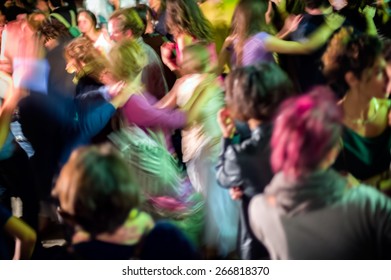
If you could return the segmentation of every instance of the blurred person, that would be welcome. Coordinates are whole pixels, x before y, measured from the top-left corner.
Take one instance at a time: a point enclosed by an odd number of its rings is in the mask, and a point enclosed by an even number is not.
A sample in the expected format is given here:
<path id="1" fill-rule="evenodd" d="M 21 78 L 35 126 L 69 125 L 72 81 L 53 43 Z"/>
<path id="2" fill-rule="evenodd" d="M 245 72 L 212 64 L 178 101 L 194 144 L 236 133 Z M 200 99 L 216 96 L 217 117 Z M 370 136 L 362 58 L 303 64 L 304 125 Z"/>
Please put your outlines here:
<path id="1" fill-rule="evenodd" d="M 82 10 L 78 12 L 77 20 L 79 29 L 82 34 L 93 42 L 93 46 L 99 50 L 102 54 L 107 55 L 111 48 L 112 47 L 107 30 L 99 28 L 97 20 L 95 15 L 91 11 L 87 10 Z"/>
<path id="2" fill-rule="evenodd" d="M 351 189 L 348 180 L 330 168 L 340 151 L 342 127 L 342 110 L 336 104 L 333 94 L 326 88 L 316 88 L 309 93 L 286 101 L 276 119 L 271 142 L 272 151 L 271 164 L 275 175 L 263 194 L 255 196 L 251 202 L 249 209 L 250 225 L 255 235 L 268 249 L 272 259 L 390 259 L 390 222 L 391 200 L 373 188 L 363 185 Z"/>
<path id="3" fill-rule="evenodd" d="M 64 54 L 66 62 L 66 71 L 70 74 L 74 74 L 73 82 L 76 86 L 76 90 L 75 94 L 76 96 L 96 90 L 103 86 L 103 82 L 101 80 L 101 75 L 107 70 L 108 62 L 105 56 L 100 51 L 93 47 L 92 41 L 84 37 L 73 38 L 65 47 Z"/>
<path id="4" fill-rule="evenodd" d="M 217 113 L 224 105 L 223 90 L 214 74 L 209 71 L 209 50 L 207 45 L 199 43 L 184 47 L 182 64 L 180 64 L 182 77 L 178 79 L 170 93 L 157 105 L 163 108 L 173 108 L 177 107 L 187 112 L 188 122 L 182 131 L 182 146 L 183 160 L 186 164 L 186 170 L 195 191 L 202 193 L 206 201 L 206 221 L 204 243 L 206 247 L 206 258 L 226 257 L 235 250 L 235 246 L 237 235 L 238 209 L 236 202 L 231 200 L 227 191 L 217 185 L 215 167 L 220 149 L 219 143 L 221 138 L 221 133 L 217 121 Z"/>
<path id="5" fill-rule="evenodd" d="M 391 159 L 390 153 L 391 145 L 391 130 L 388 117 L 390 106 L 387 90 L 388 78 L 386 71 L 386 62 L 382 53 L 382 42 L 376 37 L 363 34 L 355 34 L 352 29 L 345 28 L 341 30 L 330 42 L 322 58 L 323 66 L 323 72 L 329 83 L 336 93 L 342 99 L 338 103 L 344 113 L 343 122 L 343 147 L 333 167 L 342 172 L 352 175 L 357 179 L 375 187 L 386 190 L 391 184 L 389 166 Z"/>
<path id="6" fill-rule="evenodd" d="M 174 42 L 168 42 L 162 45 L 161 50 L 162 60 L 172 71 L 176 72 L 177 76 L 181 74 L 179 66 L 182 62 L 183 58 L 183 49 L 188 45 L 201 41 L 207 43 L 210 51 L 210 68 L 213 68 L 217 58 L 214 40 L 213 28 L 210 22 L 206 19 L 201 10 L 195 1 L 166 0 L 166 25 L 169 31 L 173 36 Z"/>
<path id="7" fill-rule="evenodd" d="M 194 248 L 178 229 L 169 224 L 160 223 L 154 224 L 150 216 L 144 212 L 139 210 L 140 204 L 140 189 L 135 180 L 131 170 L 119 154 L 108 146 L 91 146 L 76 150 L 62 170 L 59 178 L 53 191 L 53 195 L 59 199 L 60 207 L 60 212 L 66 221 L 72 225 L 81 228 L 88 236 L 74 244 L 70 245 L 74 253 L 64 258 L 99 259 L 110 259 L 114 260 L 123 259 L 193 259 L 197 257 Z"/>
<path id="8" fill-rule="evenodd" d="M 292 95 L 292 84 L 287 75 L 274 63 L 262 63 L 254 65 L 235 69 L 225 78 L 226 96 L 226 105 L 218 114 L 219 125 L 223 135 L 223 147 L 216 167 L 218 184 L 223 187 L 229 189 L 232 199 L 240 201 L 241 205 L 238 245 L 241 259 L 264 259 L 268 257 L 268 253 L 255 237 L 249 225 L 248 212 L 248 207 L 252 198 L 256 195 L 262 193 L 265 187 L 269 183 L 273 176 L 270 164 L 270 143 L 274 115 L 280 103 L 285 99 Z M 247 123 L 251 131 L 251 137 L 247 139 L 240 139 L 239 144 L 236 139 L 242 135 L 235 135 L 236 131 L 235 124 L 236 120 Z"/>
<path id="9" fill-rule="evenodd" d="M 336 14 L 332 14 L 327 18 L 326 23 L 314 31 L 308 39 L 302 43 L 282 40 L 275 36 L 271 35 L 270 26 L 266 24 L 265 14 L 268 7 L 266 1 L 248 0 L 238 2 L 232 20 L 231 34 L 226 40 L 219 56 L 219 63 L 217 71 L 220 74 L 225 64 L 228 64 L 231 68 L 241 66 L 245 66 L 260 62 L 264 62 L 273 61 L 273 52 L 284 54 L 305 54 L 310 53 L 322 46 L 341 25 L 344 21 L 344 18 Z"/>
<path id="10" fill-rule="evenodd" d="M 125 84 L 123 91 L 129 92 L 129 98 L 121 110 L 126 124 L 135 125 L 145 130 L 150 129 L 153 131 L 158 131 L 162 130 L 166 139 L 167 149 L 171 152 L 173 152 L 171 140 L 171 135 L 173 130 L 183 127 L 189 121 L 185 113 L 179 110 L 165 109 L 159 109 L 152 105 L 157 101 L 149 92 L 147 87 L 142 83 L 143 71 L 148 60 L 148 58 L 144 50 L 136 40 L 123 40 L 113 46 L 109 54 L 109 60 L 110 66 L 109 73 L 116 82 L 123 81 Z"/>
<path id="11" fill-rule="evenodd" d="M 48 94 L 62 94 L 71 96 L 75 96 L 75 85 L 72 81 L 73 76 L 66 72 L 66 61 L 64 57 L 64 48 L 68 42 L 72 39 L 66 27 L 59 22 L 48 19 L 44 21 L 38 30 L 39 33 L 46 49 L 46 58 L 50 67 L 48 77 Z"/>
<path id="12" fill-rule="evenodd" d="M 163 67 L 160 59 L 156 52 L 148 45 L 143 41 L 142 37 L 145 27 L 141 19 L 135 10 L 131 8 L 126 9 L 120 9 L 112 14 L 109 20 L 108 28 L 110 36 L 110 39 L 117 43 L 125 39 L 129 40 L 130 39 L 137 41 L 147 55 L 147 63 L 143 69 L 142 80 L 146 87 L 147 91 L 158 99 L 162 98 L 168 92 L 167 83 L 164 76 Z"/>
<path id="13" fill-rule="evenodd" d="M 163 62 L 161 58 L 161 46 L 169 40 L 167 37 L 158 33 L 154 29 L 154 24 L 152 14 L 153 12 L 150 7 L 144 4 L 139 4 L 132 8 L 137 12 L 144 24 L 145 28 L 144 35 L 143 33 L 142 37 L 145 43 L 152 47 L 157 54 L 162 64 L 165 78 L 167 83 L 168 89 L 169 91 L 175 82 L 176 78 L 175 73 L 170 70 Z"/>

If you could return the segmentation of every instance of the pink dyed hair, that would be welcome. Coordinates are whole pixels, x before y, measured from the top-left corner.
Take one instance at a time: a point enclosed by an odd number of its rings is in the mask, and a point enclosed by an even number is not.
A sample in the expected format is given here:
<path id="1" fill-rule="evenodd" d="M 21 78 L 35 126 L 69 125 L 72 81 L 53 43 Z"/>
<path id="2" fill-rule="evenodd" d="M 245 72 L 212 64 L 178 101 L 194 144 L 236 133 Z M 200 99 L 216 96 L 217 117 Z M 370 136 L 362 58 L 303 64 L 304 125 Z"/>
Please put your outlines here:
<path id="1" fill-rule="evenodd" d="M 310 91 L 308 94 L 286 100 L 280 108 L 280 112 L 277 116 L 271 142 L 272 149 L 271 162 L 272 167 L 275 172 L 283 171 L 286 176 L 297 178 L 316 170 L 329 151 L 336 145 L 340 138 L 342 127 L 342 111 L 337 105 L 333 94 L 329 88 L 325 87 L 317 87 Z"/>

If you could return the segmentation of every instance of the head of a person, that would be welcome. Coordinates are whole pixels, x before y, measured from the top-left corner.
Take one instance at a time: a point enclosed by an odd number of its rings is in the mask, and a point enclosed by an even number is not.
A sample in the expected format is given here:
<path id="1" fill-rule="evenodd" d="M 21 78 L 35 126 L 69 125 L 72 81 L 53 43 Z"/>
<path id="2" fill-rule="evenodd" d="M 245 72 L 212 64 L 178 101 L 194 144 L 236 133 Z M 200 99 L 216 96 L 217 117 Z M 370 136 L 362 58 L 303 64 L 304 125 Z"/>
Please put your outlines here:
<path id="1" fill-rule="evenodd" d="M 108 30 L 111 41 L 118 42 L 125 39 L 137 39 L 143 35 L 145 28 L 144 24 L 138 14 L 134 9 L 130 8 L 120 9 L 114 12 L 110 17 L 108 24 Z"/>
<path id="2" fill-rule="evenodd" d="M 153 12 L 150 7 L 144 4 L 139 4 L 132 8 L 138 13 L 138 14 L 143 23 L 145 28 L 143 33 L 148 33 L 146 34 L 153 33 L 154 29 L 153 16 Z"/>
<path id="3" fill-rule="evenodd" d="M 323 73 L 333 89 L 340 97 L 344 96 L 348 91 L 355 90 L 359 90 L 363 94 L 367 94 L 369 98 L 373 97 L 384 98 L 386 94 L 386 88 L 388 80 L 387 76 L 385 72 L 386 64 L 382 52 L 382 44 L 378 37 L 362 34 L 355 34 L 352 29 L 347 28 L 343 28 L 340 32 L 335 35 L 330 42 L 322 58 L 323 66 Z"/>
<path id="4" fill-rule="evenodd" d="M 63 5 L 63 0 L 49 0 L 48 3 L 51 10 L 55 9 L 56 8 L 62 7 Z"/>
<path id="5" fill-rule="evenodd" d="M 166 0 L 166 24 L 168 31 L 176 37 L 181 34 L 186 34 L 194 37 L 199 40 L 205 41 L 209 43 L 213 42 L 213 31 L 211 23 L 206 19 L 201 10 L 195 1 L 171 0 Z"/>
<path id="6" fill-rule="evenodd" d="M 235 35 L 240 40 L 242 38 L 246 39 L 251 36 L 265 29 L 267 25 L 265 20 L 265 15 L 268 9 L 268 1 L 262 0 L 241 0 L 237 5 L 234 12 L 231 23 L 231 34 Z"/>
<path id="7" fill-rule="evenodd" d="M 166 0 L 148 0 L 148 4 L 151 9 L 156 13 L 158 14 L 165 10 L 166 6 Z"/>
<path id="8" fill-rule="evenodd" d="M 49 7 L 48 2 L 47 0 L 37 0 L 36 3 L 35 8 L 45 13 L 49 13 L 50 11 Z"/>
<path id="9" fill-rule="evenodd" d="M 102 73 L 107 70 L 108 66 L 108 62 L 103 54 L 96 49 L 93 44 L 88 38 L 82 37 L 77 37 L 71 41 L 67 44 L 64 50 L 64 56 L 67 62 L 66 69 L 68 73 L 76 73 L 79 77 L 87 75 L 93 78 L 98 81 Z"/>
<path id="10" fill-rule="evenodd" d="M 92 146 L 79 148 L 73 152 L 70 158 L 62 169 L 52 194 L 59 200 L 61 211 L 66 219 L 67 217 L 93 236 L 102 233 L 113 233 L 118 227 L 122 225 L 128 216 L 131 210 L 139 207 L 140 201 L 139 188 L 134 182 L 127 164 L 115 150 L 109 145 L 102 146 Z"/>
<path id="11" fill-rule="evenodd" d="M 383 52 L 386 63 L 386 71 L 388 78 L 388 83 L 386 92 L 389 96 L 391 93 L 391 39 L 389 39 L 384 42 L 384 50 Z"/>
<path id="12" fill-rule="evenodd" d="M 271 164 L 274 172 L 282 172 L 287 176 L 293 178 L 300 178 L 320 169 L 326 169 L 333 163 L 339 152 L 340 139 L 342 128 L 342 112 L 340 106 L 337 105 L 333 94 L 329 88 L 325 87 L 319 87 L 304 95 L 286 100 L 282 105 L 275 120 L 271 143 L 272 150 L 271 159 Z"/>
<path id="13" fill-rule="evenodd" d="M 113 46 L 109 53 L 110 71 L 118 81 L 119 80 L 130 82 L 134 80 L 141 75 L 143 69 L 147 63 L 147 56 L 144 50 L 137 41 L 129 39 L 130 40 L 123 40 Z"/>
<path id="14" fill-rule="evenodd" d="M 46 48 L 51 49 L 56 46 L 59 42 L 66 41 L 71 39 L 68 29 L 60 22 L 56 20 L 51 20 L 51 18 L 46 19 L 39 28 L 38 31 L 44 43 Z"/>
<path id="15" fill-rule="evenodd" d="M 79 29 L 81 33 L 85 34 L 89 32 L 97 30 L 97 20 L 95 14 L 88 10 L 82 10 L 78 12 L 77 20 L 77 24 Z"/>
<path id="16" fill-rule="evenodd" d="M 28 15 L 28 21 L 31 28 L 35 31 L 37 31 L 42 24 L 46 19 L 47 17 L 45 13 L 40 11 L 35 11 Z"/>
<path id="17" fill-rule="evenodd" d="M 275 63 L 261 63 L 256 65 L 239 68 L 234 69 L 225 79 L 226 95 L 226 105 L 234 118 L 243 121 L 254 119 L 262 121 L 267 121 L 271 120 L 277 108 L 283 100 L 292 95 L 293 91 L 292 83 L 286 73 Z"/>
<path id="18" fill-rule="evenodd" d="M 268 24 L 266 24 L 266 20 L 265 15 L 268 9 L 268 1 L 262 0 L 241 0 L 237 5 L 234 12 L 231 23 L 231 35 L 235 38 L 236 42 L 234 46 L 235 52 L 237 59 L 237 64 L 241 66 L 241 62 L 243 54 L 243 47 L 246 40 L 250 37 L 261 31 L 268 31 Z"/>
<path id="19" fill-rule="evenodd" d="M 305 7 L 311 9 L 317 9 L 323 7 L 329 7 L 331 5 L 329 1 L 327 0 L 304 0 Z"/>
<path id="20" fill-rule="evenodd" d="M 210 53 L 207 44 L 201 42 L 190 45 L 186 46 L 183 50 L 183 58 L 180 66 L 181 72 L 183 75 L 200 73 L 204 73 L 208 71 L 208 67 L 210 63 Z"/>

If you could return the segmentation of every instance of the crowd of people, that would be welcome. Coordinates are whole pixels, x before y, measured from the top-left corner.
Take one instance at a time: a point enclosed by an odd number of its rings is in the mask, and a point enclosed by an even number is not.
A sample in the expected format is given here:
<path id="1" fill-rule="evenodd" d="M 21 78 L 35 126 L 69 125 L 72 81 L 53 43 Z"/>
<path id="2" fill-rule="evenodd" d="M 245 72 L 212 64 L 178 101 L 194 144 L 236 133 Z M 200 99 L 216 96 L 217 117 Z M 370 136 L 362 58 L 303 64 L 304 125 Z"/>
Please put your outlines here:
<path id="1" fill-rule="evenodd" d="M 0 105 L 0 259 L 244 259 L 391 259 L 391 124 L 389 95 L 391 91 L 391 11 L 387 1 L 269 0 L 159 0 L 135 1 L 7 0 L 1 6 Z M 59 226 L 65 244 L 44 247 L 45 234 L 52 225 Z M 20 198 L 19 206 L 15 208 L 15 198 Z"/>

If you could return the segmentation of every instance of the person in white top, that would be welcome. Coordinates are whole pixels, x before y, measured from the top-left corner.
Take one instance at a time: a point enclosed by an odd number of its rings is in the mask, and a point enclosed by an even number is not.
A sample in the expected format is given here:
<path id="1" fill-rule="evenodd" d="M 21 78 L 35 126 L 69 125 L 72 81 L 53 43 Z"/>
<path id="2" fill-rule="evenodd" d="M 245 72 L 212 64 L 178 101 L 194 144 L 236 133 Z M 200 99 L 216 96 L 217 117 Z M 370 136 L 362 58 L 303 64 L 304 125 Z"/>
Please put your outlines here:
<path id="1" fill-rule="evenodd" d="M 95 14 L 88 10 L 83 10 L 78 13 L 78 27 L 83 35 L 92 41 L 95 48 L 97 48 L 102 54 L 107 55 L 111 48 L 112 44 L 105 28 L 97 28 L 97 20 Z"/>

